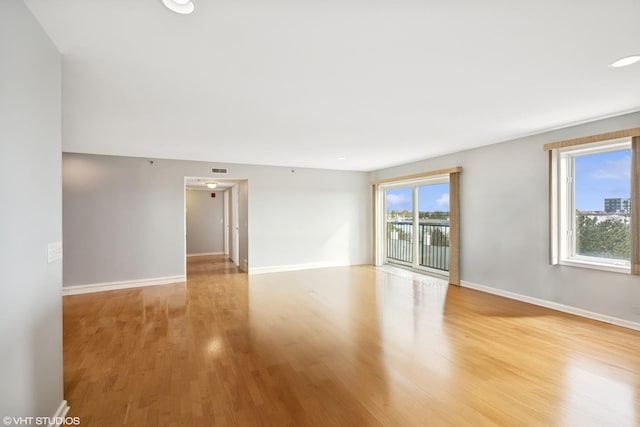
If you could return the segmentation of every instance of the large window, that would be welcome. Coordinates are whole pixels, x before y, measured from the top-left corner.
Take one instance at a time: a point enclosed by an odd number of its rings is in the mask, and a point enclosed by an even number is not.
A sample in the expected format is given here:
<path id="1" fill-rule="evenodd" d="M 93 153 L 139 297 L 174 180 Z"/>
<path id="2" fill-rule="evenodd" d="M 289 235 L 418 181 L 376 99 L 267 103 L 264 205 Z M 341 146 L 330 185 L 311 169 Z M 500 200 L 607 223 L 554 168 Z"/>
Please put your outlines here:
<path id="1" fill-rule="evenodd" d="M 560 182 L 564 184 L 559 189 L 561 212 L 560 216 L 561 238 L 561 262 L 606 266 L 616 269 L 629 271 L 631 258 L 630 203 L 630 182 L 631 153 L 630 140 L 620 142 L 599 144 L 560 151 Z"/>
<path id="2" fill-rule="evenodd" d="M 639 163 L 640 157 L 640 127 L 620 131 L 552 143 L 544 146 L 550 153 L 550 201 L 551 263 L 599 269 L 625 273 L 640 274 L 640 211 L 638 213 L 640 181 Z"/>

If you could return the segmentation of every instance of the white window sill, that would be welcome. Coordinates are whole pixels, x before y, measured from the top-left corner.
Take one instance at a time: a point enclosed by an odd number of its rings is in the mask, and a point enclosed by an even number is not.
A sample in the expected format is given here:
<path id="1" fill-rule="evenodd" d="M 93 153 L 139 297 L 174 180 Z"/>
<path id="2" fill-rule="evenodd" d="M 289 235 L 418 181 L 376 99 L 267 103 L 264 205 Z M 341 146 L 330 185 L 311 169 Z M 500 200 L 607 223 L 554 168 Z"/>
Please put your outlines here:
<path id="1" fill-rule="evenodd" d="M 577 258 L 564 259 L 559 262 L 560 266 L 561 265 L 576 267 L 606 271 L 625 274 L 630 274 L 631 270 L 630 265 L 618 265 L 611 262 L 599 262 L 598 259 L 581 258 Z"/>

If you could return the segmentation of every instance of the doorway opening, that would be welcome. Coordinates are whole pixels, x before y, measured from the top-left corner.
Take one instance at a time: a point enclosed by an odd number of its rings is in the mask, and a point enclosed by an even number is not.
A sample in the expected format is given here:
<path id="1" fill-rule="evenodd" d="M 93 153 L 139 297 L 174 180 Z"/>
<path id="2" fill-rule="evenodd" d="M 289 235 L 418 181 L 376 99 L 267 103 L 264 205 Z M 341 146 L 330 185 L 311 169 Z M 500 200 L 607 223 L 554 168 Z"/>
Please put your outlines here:
<path id="1" fill-rule="evenodd" d="M 204 177 L 184 177 L 184 230 L 185 274 L 188 274 L 187 259 L 190 266 L 197 262 L 207 264 L 215 263 L 226 272 L 239 271 L 247 272 L 249 263 L 248 256 L 248 184 L 247 180 L 215 179 Z"/>

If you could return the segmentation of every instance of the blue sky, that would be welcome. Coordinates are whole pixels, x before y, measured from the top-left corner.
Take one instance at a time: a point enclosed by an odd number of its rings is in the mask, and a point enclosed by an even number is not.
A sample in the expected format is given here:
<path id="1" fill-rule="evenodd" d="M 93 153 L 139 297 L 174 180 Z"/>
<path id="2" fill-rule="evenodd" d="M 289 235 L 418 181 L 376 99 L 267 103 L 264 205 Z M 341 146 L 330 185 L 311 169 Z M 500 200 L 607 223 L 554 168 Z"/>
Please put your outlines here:
<path id="1" fill-rule="evenodd" d="M 419 211 L 424 212 L 442 211 L 449 212 L 449 183 L 443 184 L 437 184 L 419 187 L 418 193 L 419 207 Z M 397 210 L 412 210 L 412 188 L 400 188 L 398 189 L 391 189 L 387 190 L 387 211 Z"/>
<path id="2" fill-rule="evenodd" d="M 575 172 L 576 208 L 581 211 L 604 210 L 604 198 L 630 198 L 630 176 L 631 150 L 618 151 L 577 157 L 575 161 Z"/>

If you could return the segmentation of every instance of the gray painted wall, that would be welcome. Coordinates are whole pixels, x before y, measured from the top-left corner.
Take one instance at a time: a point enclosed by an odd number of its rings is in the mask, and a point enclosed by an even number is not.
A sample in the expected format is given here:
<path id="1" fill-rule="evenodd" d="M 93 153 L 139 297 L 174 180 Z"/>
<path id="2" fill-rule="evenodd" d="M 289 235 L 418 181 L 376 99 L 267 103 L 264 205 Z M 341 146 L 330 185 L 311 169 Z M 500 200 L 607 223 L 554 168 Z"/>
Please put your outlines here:
<path id="1" fill-rule="evenodd" d="M 2 305 L 0 312 L 0 416 L 53 416 L 63 400 L 62 323 L 61 292 L 62 262 L 47 263 L 47 243 L 62 240 L 61 217 L 61 62 L 59 53 L 21 0 L 3 0 L 0 4 L 0 172 L 0 198 L 2 202 L 0 229 L 0 270 L 3 274 L 0 298 Z"/>
<path id="2" fill-rule="evenodd" d="M 234 237 L 237 220 L 234 215 L 234 205 L 236 197 L 234 197 L 234 191 L 233 187 L 226 191 L 228 191 L 229 202 L 228 207 L 228 213 L 230 226 L 228 240 L 229 238 L 229 257 L 234 263 L 239 264 L 236 258 L 235 253 L 235 241 Z"/>
<path id="3" fill-rule="evenodd" d="M 248 182 L 242 182 L 238 184 L 238 212 L 239 234 L 239 258 L 238 263 L 241 270 L 248 271 L 248 256 L 249 258 L 248 247 L 249 240 L 248 231 L 249 230 L 248 223 L 248 215 L 249 211 L 248 200 Z"/>
<path id="4" fill-rule="evenodd" d="M 224 207 L 223 192 L 215 191 L 188 190 L 186 193 L 186 206 L 187 210 L 186 221 L 187 234 L 186 236 L 187 254 L 220 253 L 224 252 L 223 237 L 223 209 Z M 210 193 L 215 193 L 216 197 L 212 198 Z"/>
<path id="5" fill-rule="evenodd" d="M 240 213 L 248 205 L 248 216 L 240 219 L 240 265 L 247 258 L 249 268 L 315 264 L 370 264 L 371 200 L 367 173 L 334 171 L 275 167 L 155 159 L 154 165 L 141 158 L 64 153 L 63 158 L 63 220 L 65 253 L 64 286 L 184 275 L 184 196 L 183 181 L 185 176 L 210 176 L 210 167 L 225 167 L 230 169 L 226 179 L 247 180 L 245 187 L 239 188 Z"/>
<path id="6" fill-rule="evenodd" d="M 635 113 L 476 149 L 378 171 L 371 174 L 372 179 L 386 178 L 462 165 L 461 184 L 461 266 L 462 280 L 628 320 L 640 323 L 640 313 L 632 312 L 632 305 L 640 305 L 640 277 L 566 266 L 553 266 L 549 265 L 548 182 L 548 154 L 542 149 L 543 143 L 640 126 L 640 113 Z"/>

